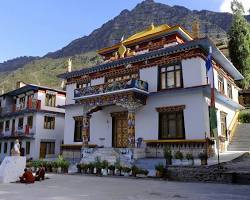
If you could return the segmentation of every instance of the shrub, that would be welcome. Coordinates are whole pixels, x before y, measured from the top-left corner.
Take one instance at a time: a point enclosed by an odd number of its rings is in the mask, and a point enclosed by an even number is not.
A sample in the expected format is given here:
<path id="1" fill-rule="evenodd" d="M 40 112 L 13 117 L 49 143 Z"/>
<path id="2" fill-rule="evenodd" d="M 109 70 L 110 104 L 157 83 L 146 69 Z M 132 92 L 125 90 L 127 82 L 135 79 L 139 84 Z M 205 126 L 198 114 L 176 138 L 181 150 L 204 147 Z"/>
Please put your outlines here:
<path id="1" fill-rule="evenodd" d="M 187 153 L 186 155 L 186 159 L 189 160 L 193 160 L 194 159 L 192 154 L 191 153 Z"/>
<path id="2" fill-rule="evenodd" d="M 115 172 L 115 166 L 113 165 L 109 165 L 108 168 L 112 173 L 113 176 Z"/>
<path id="3" fill-rule="evenodd" d="M 102 167 L 102 163 L 100 157 L 96 157 L 95 159 L 94 166 L 96 169 L 97 174 L 101 174 Z"/>
<path id="4" fill-rule="evenodd" d="M 164 165 L 162 163 L 158 163 L 160 164 L 155 165 L 155 170 L 161 172 L 165 171 L 164 170 Z"/>
<path id="5" fill-rule="evenodd" d="M 182 152 L 178 151 L 175 153 L 175 159 L 178 159 L 183 160 L 183 156 L 184 157 Z"/>
<path id="6" fill-rule="evenodd" d="M 207 153 L 203 152 L 202 151 L 199 155 L 199 157 L 201 160 L 206 159 L 208 159 L 208 157 Z"/>
<path id="7" fill-rule="evenodd" d="M 123 167 L 122 170 L 124 173 L 130 173 L 131 172 L 131 168 L 127 167 Z"/>
<path id="8" fill-rule="evenodd" d="M 244 123 L 250 123 L 250 112 L 241 112 L 240 111 L 239 116 L 238 118 L 239 122 Z"/>
<path id="9" fill-rule="evenodd" d="M 139 168 L 137 166 L 133 165 L 131 169 L 132 171 L 132 175 L 135 176 L 136 176 L 137 173 Z"/>
<path id="10" fill-rule="evenodd" d="M 139 168 L 140 169 L 138 169 L 136 174 L 142 174 L 147 176 L 149 172 L 148 170 Z"/>
<path id="11" fill-rule="evenodd" d="M 164 147 L 164 157 L 167 161 L 167 159 L 172 159 L 173 155 L 172 157 L 172 152 L 169 147 Z"/>
<path id="12" fill-rule="evenodd" d="M 108 169 L 109 163 L 107 160 L 103 160 L 102 163 L 102 168 L 104 169 Z"/>

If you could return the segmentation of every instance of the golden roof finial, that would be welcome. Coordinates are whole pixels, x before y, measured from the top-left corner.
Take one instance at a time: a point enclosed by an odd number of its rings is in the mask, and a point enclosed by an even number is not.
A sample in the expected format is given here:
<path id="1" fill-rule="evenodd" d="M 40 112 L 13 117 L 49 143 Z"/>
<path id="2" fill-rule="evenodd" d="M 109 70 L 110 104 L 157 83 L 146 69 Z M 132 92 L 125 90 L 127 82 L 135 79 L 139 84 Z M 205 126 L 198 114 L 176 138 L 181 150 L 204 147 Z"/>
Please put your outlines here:
<path id="1" fill-rule="evenodd" d="M 200 23 L 199 19 L 196 19 L 192 24 L 192 34 L 193 38 L 198 39 L 200 36 Z"/>
<path id="2" fill-rule="evenodd" d="M 153 22 L 152 21 L 151 25 L 150 25 L 148 30 L 154 30 L 155 27 Z"/>
<path id="3" fill-rule="evenodd" d="M 121 42 L 121 44 L 118 50 L 119 56 L 120 58 L 124 58 L 125 52 L 126 52 L 126 48 L 123 44 L 123 42 Z"/>

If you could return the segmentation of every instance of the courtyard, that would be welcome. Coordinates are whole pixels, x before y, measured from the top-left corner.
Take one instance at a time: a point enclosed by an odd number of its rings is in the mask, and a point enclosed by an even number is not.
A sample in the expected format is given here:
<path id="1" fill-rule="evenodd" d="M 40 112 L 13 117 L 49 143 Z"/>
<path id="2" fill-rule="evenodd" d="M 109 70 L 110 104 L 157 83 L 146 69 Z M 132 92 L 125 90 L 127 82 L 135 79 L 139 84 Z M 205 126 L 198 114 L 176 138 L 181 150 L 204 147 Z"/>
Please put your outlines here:
<path id="1" fill-rule="evenodd" d="M 195 183 L 175 182 L 171 182 L 159 180 L 145 179 L 119 178 L 73 175 L 55 175 L 50 174 L 48 179 L 44 181 L 29 185 L 16 183 L 4 184 L 0 184 L 0 200 L 43 200 L 47 199 L 54 200 L 120 200 L 161 200 L 165 199 L 172 200 L 182 199 L 199 200 L 218 200 L 222 199 L 233 200 L 250 200 L 250 194 L 249 185 L 233 185 L 209 183 Z"/>

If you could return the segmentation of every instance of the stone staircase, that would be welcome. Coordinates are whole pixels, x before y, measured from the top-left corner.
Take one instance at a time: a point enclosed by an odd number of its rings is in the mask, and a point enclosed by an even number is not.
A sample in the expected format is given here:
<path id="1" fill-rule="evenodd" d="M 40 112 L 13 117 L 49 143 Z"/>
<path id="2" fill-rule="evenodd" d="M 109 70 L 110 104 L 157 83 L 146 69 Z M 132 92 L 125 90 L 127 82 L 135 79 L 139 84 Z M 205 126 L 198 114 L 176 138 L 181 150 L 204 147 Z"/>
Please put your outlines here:
<path id="1" fill-rule="evenodd" d="M 250 151 L 250 123 L 245 123 L 241 124 L 237 124 L 239 125 L 237 126 L 233 137 L 229 144 L 228 149 L 228 151 Z"/>

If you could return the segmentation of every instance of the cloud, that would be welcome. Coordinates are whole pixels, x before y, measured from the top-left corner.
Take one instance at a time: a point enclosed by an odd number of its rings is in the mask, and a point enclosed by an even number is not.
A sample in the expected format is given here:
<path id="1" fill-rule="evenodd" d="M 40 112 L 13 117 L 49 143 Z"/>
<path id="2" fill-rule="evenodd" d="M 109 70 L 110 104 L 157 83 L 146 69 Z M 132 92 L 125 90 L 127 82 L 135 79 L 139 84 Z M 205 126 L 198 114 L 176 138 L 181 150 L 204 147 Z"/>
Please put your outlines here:
<path id="1" fill-rule="evenodd" d="M 220 11 L 223 12 L 231 12 L 229 13 L 233 12 L 231 10 L 231 1 L 233 0 L 223 0 L 220 6 Z M 237 0 L 243 4 L 245 10 L 245 14 L 249 14 L 248 10 L 250 9 L 250 0 Z"/>

